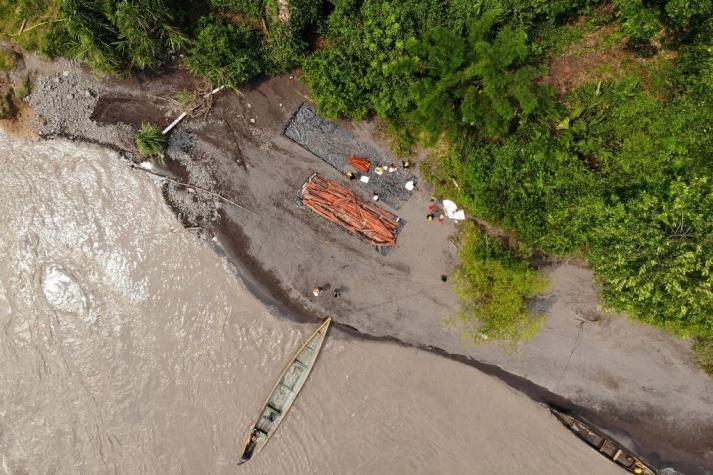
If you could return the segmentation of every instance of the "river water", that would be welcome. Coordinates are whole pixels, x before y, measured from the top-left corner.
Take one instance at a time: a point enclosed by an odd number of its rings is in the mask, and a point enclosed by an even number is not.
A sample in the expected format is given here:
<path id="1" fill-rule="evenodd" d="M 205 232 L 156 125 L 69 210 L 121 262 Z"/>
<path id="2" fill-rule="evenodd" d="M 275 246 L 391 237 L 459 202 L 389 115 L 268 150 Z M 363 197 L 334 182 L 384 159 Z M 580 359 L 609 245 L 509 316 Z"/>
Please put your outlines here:
<path id="1" fill-rule="evenodd" d="M 112 151 L 64 141 L 38 142 L 14 141 L 0 135 L 0 473 L 239 473 L 619 473 L 615 467 L 571 435 L 547 411 L 496 380 L 466 366 L 426 352 L 385 343 L 361 341 L 332 330 L 311 379 L 275 437 L 257 459 L 237 468 L 241 440 L 283 365 L 314 325 L 302 325 L 277 317 L 253 297 L 209 245 L 182 228 L 163 201 L 156 179 L 124 164 Z"/>

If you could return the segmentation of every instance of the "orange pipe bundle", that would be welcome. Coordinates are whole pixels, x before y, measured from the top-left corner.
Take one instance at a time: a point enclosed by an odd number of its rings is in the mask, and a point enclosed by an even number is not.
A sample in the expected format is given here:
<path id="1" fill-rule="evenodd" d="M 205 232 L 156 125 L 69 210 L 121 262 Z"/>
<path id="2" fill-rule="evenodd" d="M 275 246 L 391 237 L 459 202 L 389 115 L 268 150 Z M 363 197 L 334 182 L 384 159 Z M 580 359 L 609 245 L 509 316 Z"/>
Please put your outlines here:
<path id="1" fill-rule="evenodd" d="M 352 155 L 350 158 L 350 165 L 363 173 L 368 173 L 370 168 L 370 162 L 368 159 L 362 158 Z"/>
<path id="2" fill-rule="evenodd" d="M 366 239 L 369 243 L 375 246 L 394 246 L 396 242 L 396 237 L 401 224 L 397 216 L 374 205 L 360 198 L 350 190 L 336 182 L 326 179 L 315 173 L 303 185 L 301 197 L 304 205 L 316 213 L 343 228 Z"/>

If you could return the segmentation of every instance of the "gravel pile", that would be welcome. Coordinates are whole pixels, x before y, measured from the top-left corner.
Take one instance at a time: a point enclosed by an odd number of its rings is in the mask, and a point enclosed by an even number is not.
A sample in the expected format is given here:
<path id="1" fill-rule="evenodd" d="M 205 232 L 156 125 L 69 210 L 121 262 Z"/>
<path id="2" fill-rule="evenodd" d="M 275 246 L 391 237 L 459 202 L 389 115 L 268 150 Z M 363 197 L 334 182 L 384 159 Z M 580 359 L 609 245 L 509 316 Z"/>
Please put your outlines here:
<path id="1" fill-rule="evenodd" d="M 166 197 L 174 208 L 179 214 L 184 223 L 193 226 L 204 226 L 219 219 L 218 206 L 215 197 L 199 189 L 202 188 L 210 190 L 214 188 L 215 182 L 208 166 L 212 162 L 210 158 L 196 151 L 196 137 L 192 132 L 182 126 L 178 126 L 170 132 L 167 150 L 167 155 L 172 159 L 180 163 L 188 174 L 189 183 L 200 188 L 190 188 L 169 182 L 166 186 L 165 191 Z"/>
<path id="2" fill-rule="evenodd" d="M 342 173 L 357 171 L 349 165 L 349 158 L 353 155 L 368 159 L 371 163 L 368 184 L 356 179 L 356 183 L 372 194 L 378 194 L 380 200 L 396 209 L 400 208 L 410 197 L 410 193 L 404 186 L 410 180 L 416 180 L 412 174 L 402 168 L 396 160 L 381 150 L 359 141 L 355 136 L 335 123 L 324 118 L 317 113 L 313 105 L 305 102 L 298 109 L 288 123 L 283 134 Z M 387 166 L 392 163 L 398 165 L 398 170 L 392 173 L 384 172 L 381 176 L 373 172 L 377 166 Z"/>
<path id="3" fill-rule="evenodd" d="M 42 137 L 64 137 L 72 139 L 76 138 L 101 144 L 124 148 L 131 143 L 133 132 L 130 126 L 123 124 L 104 126 L 98 124 L 91 119 L 101 87 L 96 80 L 80 72 L 70 71 L 39 77 L 28 100 L 35 112 L 32 127 Z"/>
<path id="4" fill-rule="evenodd" d="M 167 153 L 170 158 L 182 164 L 189 175 L 189 181 L 197 186 L 209 189 L 213 189 L 215 182 L 209 168 L 211 162 L 210 158 L 201 153 L 196 150 L 197 141 L 195 135 L 189 130 L 178 125 L 170 134 L 167 149 Z"/>

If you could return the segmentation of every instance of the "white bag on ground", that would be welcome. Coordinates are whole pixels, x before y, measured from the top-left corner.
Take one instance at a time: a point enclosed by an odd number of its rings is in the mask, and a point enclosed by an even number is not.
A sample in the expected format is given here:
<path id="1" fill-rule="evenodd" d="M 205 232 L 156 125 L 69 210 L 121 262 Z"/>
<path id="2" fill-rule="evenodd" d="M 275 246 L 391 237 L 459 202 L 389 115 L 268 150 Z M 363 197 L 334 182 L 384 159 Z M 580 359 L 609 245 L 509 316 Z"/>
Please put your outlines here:
<path id="1" fill-rule="evenodd" d="M 465 215 L 464 210 L 458 209 L 457 204 L 450 200 L 443 200 L 443 206 L 445 214 L 449 218 L 457 221 L 461 220 L 465 220 Z"/>

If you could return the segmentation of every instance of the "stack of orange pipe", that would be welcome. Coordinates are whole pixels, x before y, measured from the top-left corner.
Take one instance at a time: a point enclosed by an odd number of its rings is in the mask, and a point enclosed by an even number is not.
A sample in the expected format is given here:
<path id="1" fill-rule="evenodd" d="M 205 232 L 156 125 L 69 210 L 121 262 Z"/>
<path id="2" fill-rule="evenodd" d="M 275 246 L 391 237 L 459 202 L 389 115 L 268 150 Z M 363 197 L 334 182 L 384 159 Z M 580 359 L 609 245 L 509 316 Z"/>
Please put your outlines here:
<path id="1" fill-rule="evenodd" d="M 370 168 L 370 162 L 368 159 L 362 158 L 352 155 L 350 158 L 350 165 L 363 173 L 368 173 Z"/>
<path id="2" fill-rule="evenodd" d="M 377 246 L 394 246 L 400 225 L 399 218 L 395 215 L 378 207 L 360 198 L 347 188 L 334 181 L 328 180 L 315 173 L 304 184 L 302 190 L 302 200 L 305 206 L 321 216 L 347 230 L 364 238 L 371 244 Z"/>

